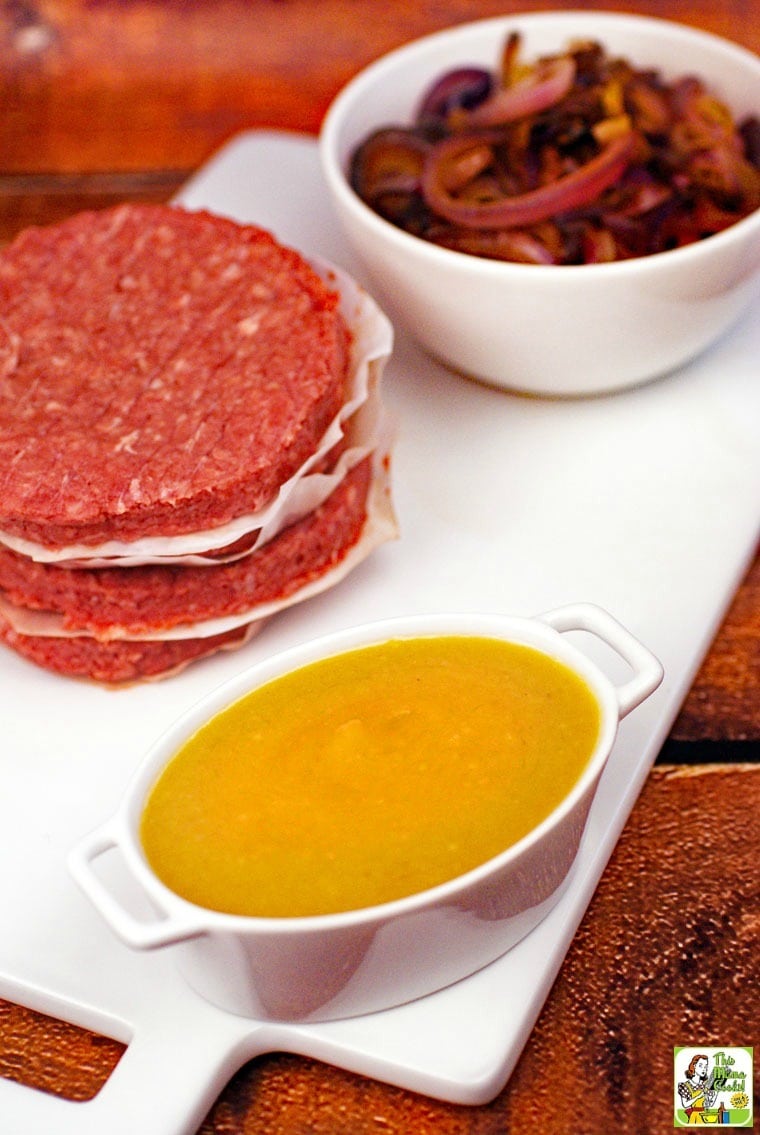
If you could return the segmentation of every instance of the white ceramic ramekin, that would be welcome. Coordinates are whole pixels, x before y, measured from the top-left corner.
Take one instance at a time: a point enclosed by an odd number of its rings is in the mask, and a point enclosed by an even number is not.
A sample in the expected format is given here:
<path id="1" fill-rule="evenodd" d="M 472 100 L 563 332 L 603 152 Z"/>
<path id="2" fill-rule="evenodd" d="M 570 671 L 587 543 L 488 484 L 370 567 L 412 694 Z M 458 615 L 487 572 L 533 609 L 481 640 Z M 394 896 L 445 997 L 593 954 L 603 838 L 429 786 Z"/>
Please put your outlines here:
<path id="1" fill-rule="evenodd" d="M 621 390 L 660 376 L 694 358 L 735 322 L 757 293 L 760 264 L 760 209 L 725 231 L 683 248 L 616 263 L 569 266 L 529 265 L 488 260 L 433 245 L 392 225 L 369 208 L 350 187 L 347 172 L 351 153 L 374 129 L 409 122 L 426 87 L 448 70 L 471 64 L 495 68 L 507 32 L 518 31 L 523 37 L 525 59 L 563 50 L 574 39 L 592 39 L 641 68 L 658 67 L 669 80 L 691 73 L 701 76 L 740 121 L 760 108 L 760 58 L 734 44 L 704 32 L 665 20 L 596 11 L 557 11 L 499 17 L 465 24 L 425 37 L 390 53 L 363 70 L 337 95 L 325 118 L 319 140 L 322 168 L 331 199 L 351 245 L 366 267 L 393 320 L 407 329 L 431 355 L 463 374 L 512 390 L 562 398 Z"/>
<path id="2" fill-rule="evenodd" d="M 619 720 L 652 693 L 663 677 L 657 658 L 605 611 L 591 604 L 576 604 L 532 618 L 479 614 L 418 615 L 384 621 L 339 632 L 268 658 L 224 684 L 179 719 L 148 752 L 116 814 L 74 848 L 69 859 L 70 872 L 118 936 L 133 948 L 144 949 L 173 945 L 178 966 L 191 986 L 208 1000 L 234 1013 L 269 1020 L 323 1020 L 361 1014 L 406 1002 L 445 987 L 495 960 L 529 932 L 557 901 L 577 853 L 594 792 L 615 740 Z M 140 819 L 148 793 L 163 768 L 187 738 L 216 713 L 264 682 L 315 660 L 358 647 L 397 638 L 455 634 L 478 635 L 530 645 L 565 663 L 584 679 L 597 698 L 601 713 L 601 733 L 588 765 L 575 787 L 551 815 L 519 842 L 486 863 L 449 882 L 410 897 L 371 908 L 330 915 L 280 919 L 236 916 L 204 909 L 177 896 L 158 879 L 146 861 L 139 839 Z M 564 633 L 575 630 L 589 631 L 628 663 L 632 676 L 617 686 Z M 116 851 L 129 885 L 124 889 L 98 861 Z M 139 913 L 133 904 L 135 887 L 147 902 Z"/>

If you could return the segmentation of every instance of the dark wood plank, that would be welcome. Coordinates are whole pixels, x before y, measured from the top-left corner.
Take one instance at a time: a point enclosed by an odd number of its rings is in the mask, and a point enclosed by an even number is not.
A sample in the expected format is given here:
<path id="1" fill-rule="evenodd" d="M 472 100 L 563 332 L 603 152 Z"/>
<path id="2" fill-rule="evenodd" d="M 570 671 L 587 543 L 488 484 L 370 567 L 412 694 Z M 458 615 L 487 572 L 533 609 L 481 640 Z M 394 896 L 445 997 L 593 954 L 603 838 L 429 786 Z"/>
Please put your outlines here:
<path id="1" fill-rule="evenodd" d="M 0 998 L 0 1076 L 31 1088 L 75 1101 L 87 1101 L 97 1094 L 116 1066 L 126 1047 L 117 1041 Z"/>
<path id="2" fill-rule="evenodd" d="M 266 126 L 316 132 L 329 103 L 342 85 L 362 66 L 392 48 L 428 32 L 475 18 L 547 8 L 541 0 L 439 0 L 435 3 L 394 0 L 368 7 L 354 0 L 240 0 L 97 0 L 14 0 L 0 7 L 0 173 L 198 167 L 226 138 L 247 127 Z M 760 28 L 756 0 L 692 0 L 640 0 L 637 10 L 644 15 L 665 15 L 733 39 L 760 51 Z M 583 7 L 628 11 L 631 6 L 620 0 L 594 0 Z M 577 8 L 575 0 L 558 0 L 554 7 Z"/>
<path id="3" fill-rule="evenodd" d="M 714 642 L 697 675 L 670 736 L 677 742 L 735 742 L 747 747 L 747 758 L 760 759 L 760 729 L 760 559 L 756 559 L 742 583 Z"/>

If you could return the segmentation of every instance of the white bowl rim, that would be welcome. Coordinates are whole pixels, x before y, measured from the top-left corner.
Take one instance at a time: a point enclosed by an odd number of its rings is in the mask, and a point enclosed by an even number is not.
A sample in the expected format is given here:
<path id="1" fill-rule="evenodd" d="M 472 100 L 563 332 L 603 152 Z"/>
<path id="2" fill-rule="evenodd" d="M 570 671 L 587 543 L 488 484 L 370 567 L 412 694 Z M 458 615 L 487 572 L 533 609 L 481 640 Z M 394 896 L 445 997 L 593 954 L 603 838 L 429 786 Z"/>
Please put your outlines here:
<path id="1" fill-rule="evenodd" d="M 226 932 L 272 936 L 285 934 L 298 936 L 359 926 L 375 926 L 408 914 L 455 902 L 456 896 L 517 860 L 559 826 L 593 787 L 603 771 L 617 735 L 619 712 L 614 686 L 602 670 L 563 635 L 536 617 L 503 615 L 481 612 L 446 612 L 394 617 L 349 627 L 294 646 L 263 659 L 217 687 L 185 711 L 151 746 L 126 790 L 119 808 L 100 830 L 109 831 L 146 893 L 155 895 L 172 918 L 173 910 L 187 922 L 189 913 L 195 916 L 198 932 Z M 186 899 L 164 884 L 148 863 L 139 838 L 139 824 L 149 791 L 184 740 L 210 718 L 267 681 L 318 659 L 394 638 L 446 635 L 458 634 L 497 638 L 542 647 L 529 641 L 532 636 L 548 643 L 544 651 L 564 662 L 585 680 L 594 694 L 601 713 L 599 736 L 578 781 L 549 814 L 517 842 L 475 867 L 437 885 L 389 902 L 326 914 L 280 917 L 240 915 L 208 908 Z M 509 633 L 498 633 L 498 626 L 509 628 Z M 421 628 L 439 625 L 439 630 Z"/>
<path id="2" fill-rule="evenodd" d="M 513 26 L 568 25 L 568 33 L 576 23 L 594 24 L 603 35 L 604 26 L 648 29 L 695 43 L 735 59 L 738 64 L 755 69 L 760 83 L 760 57 L 741 45 L 711 32 L 667 18 L 602 10 L 567 9 L 553 11 L 521 12 L 478 19 L 438 30 L 399 46 L 370 63 L 347 82 L 334 98 L 324 117 L 319 135 L 320 158 L 324 175 L 344 204 L 401 252 L 414 252 L 417 256 L 430 258 L 431 265 L 447 265 L 482 273 L 487 277 L 530 276 L 558 278 L 558 274 L 630 275 L 655 270 L 666 261 L 669 265 L 684 264 L 710 256 L 714 250 L 742 242 L 746 233 L 760 229 L 760 207 L 721 231 L 691 244 L 625 260 L 590 264 L 546 265 L 494 260 L 435 245 L 388 222 L 368 206 L 352 189 L 337 154 L 337 139 L 355 94 L 372 85 L 377 77 L 407 58 L 463 35 L 490 31 L 497 32 Z"/>

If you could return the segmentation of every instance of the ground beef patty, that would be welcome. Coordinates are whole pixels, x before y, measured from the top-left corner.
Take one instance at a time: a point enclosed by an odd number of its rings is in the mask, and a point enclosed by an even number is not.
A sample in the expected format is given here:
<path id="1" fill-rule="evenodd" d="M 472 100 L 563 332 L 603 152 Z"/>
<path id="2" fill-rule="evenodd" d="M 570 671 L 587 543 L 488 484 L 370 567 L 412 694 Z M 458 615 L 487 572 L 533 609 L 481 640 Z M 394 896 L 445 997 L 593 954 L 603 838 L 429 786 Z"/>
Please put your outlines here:
<path id="1" fill-rule="evenodd" d="M 104 644 L 88 637 L 66 638 L 28 636 L 17 633 L 0 614 L 0 640 L 30 661 L 67 677 L 87 679 L 108 684 L 128 683 L 162 676 L 182 668 L 192 662 L 224 649 L 234 649 L 245 641 L 249 633 L 247 628 L 240 628 L 213 637 L 163 641 L 123 641 Z"/>
<path id="2" fill-rule="evenodd" d="M 258 228 L 169 206 L 128 204 L 99 212 L 82 213 L 50 228 L 26 230 L 0 254 L 0 530 L 51 547 L 180 534 L 213 527 L 261 507 L 312 452 L 344 400 L 348 339 L 336 298 L 304 260 Z"/>
<path id="3" fill-rule="evenodd" d="M 203 566 L 159 565 L 119 568 L 73 569 L 34 562 L 10 550 L 0 548 L 0 588 L 15 606 L 63 614 L 65 629 L 81 631 L 105 641 L 118 637 L 160 632 L 181 625 L 247 612 L 255 605 L 278 601 L 291 595 L 338 564 L 360 537 L 364 523 L 372 470 L 371 458 L 366 458 L 351 470 L 324 503 L 251 554 L 232 562 Z M 74 652 L 63 641 L 58 653 L 63 657 Z"/>

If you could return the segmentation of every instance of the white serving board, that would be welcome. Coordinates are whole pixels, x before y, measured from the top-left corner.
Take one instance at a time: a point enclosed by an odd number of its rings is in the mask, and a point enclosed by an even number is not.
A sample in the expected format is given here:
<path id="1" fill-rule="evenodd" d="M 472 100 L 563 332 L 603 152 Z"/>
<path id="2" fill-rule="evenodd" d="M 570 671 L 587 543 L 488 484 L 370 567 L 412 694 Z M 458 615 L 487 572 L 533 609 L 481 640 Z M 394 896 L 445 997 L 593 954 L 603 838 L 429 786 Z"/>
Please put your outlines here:
<path id="1" fill-rule="evenodd" d="M 393 485 L 402 538 L 378 551 L 337 589 L 279 616 L 240 653 L 221 655 L 166 681 L 113 692 L 53 676 L 0 649 L 0 912 L 0 995 L 129 1042 L 125 1055 L 101 1092 L 89 1103 L 72 1103 L 0 1080 L 0 1129 L 4 1135 L 192 1135 L 234 1071 L 249 1057 L 268 1051 L 294 1051 L 439 1098 L 467 1104 L 485 1103 L 503 1088 L 525 1043 L 627 817 L 756 546 L 760 508 L 760 304 L 755 304 L 729 335 L 689 368 L 640 389 L 591 401 L 558 402 L 520 398 L 456 377 L 418 352 L 396 312 L 397 348 L 384 380 L 387 399 L 400 419 Z M 598 793 L 569 887 L 547 919 L 507 956 L 461 984 L 408 1006 L 353 1020 L 320 1025 L 274 1026 L 226 1015 L 194 995 L 174 971 L 170 950 L 137 954 L 117 941 L 67 875 L 64 859 L 72 845 L 113 811 L 137 763 L 159 731 L 212 687 L 261 657 L 310 637 L 370 619 L 435 609 L 500 610 L 525 616 L 580 599 L 605 606 L 661 658 L 667 674 L 660 691 L 625 720 Z M 313 139 L 255 132 L 235 139 L 186 187 L 179 200 L 270 227 L 283 242 L 336 261 L 367 282 L 345 246 L 326 198 Z"/>

